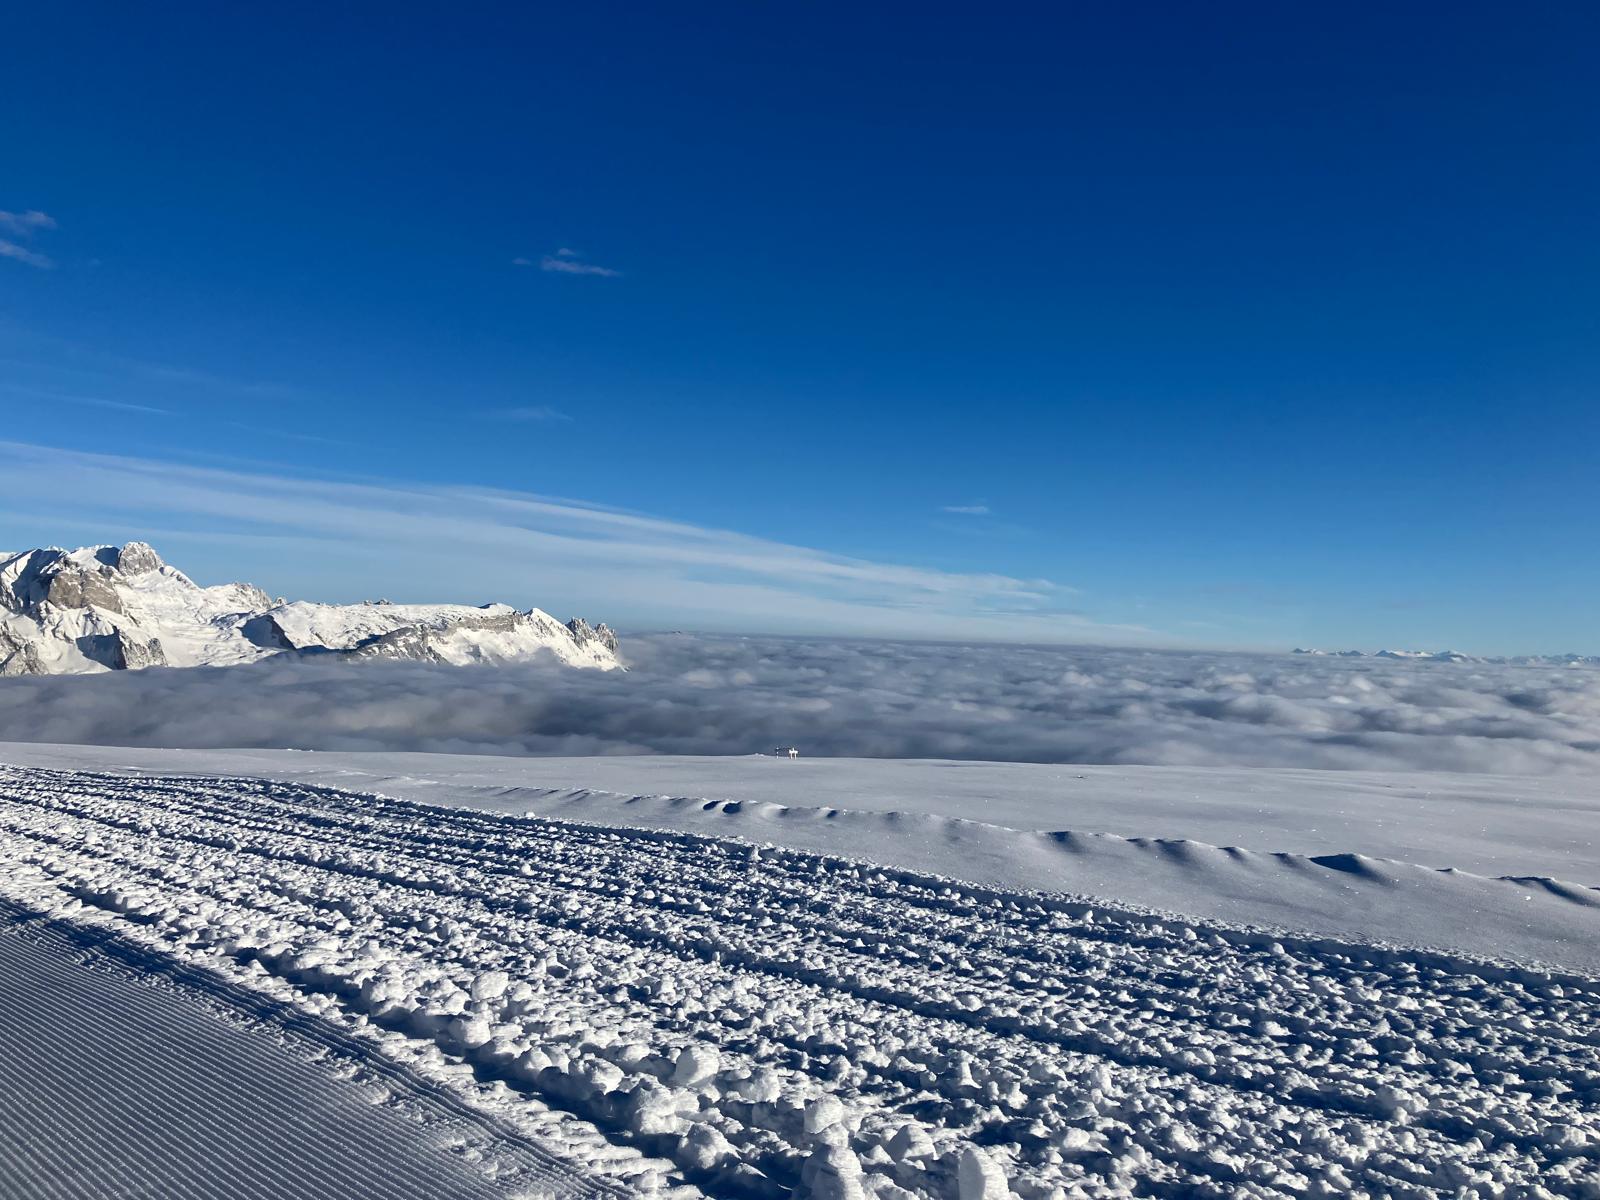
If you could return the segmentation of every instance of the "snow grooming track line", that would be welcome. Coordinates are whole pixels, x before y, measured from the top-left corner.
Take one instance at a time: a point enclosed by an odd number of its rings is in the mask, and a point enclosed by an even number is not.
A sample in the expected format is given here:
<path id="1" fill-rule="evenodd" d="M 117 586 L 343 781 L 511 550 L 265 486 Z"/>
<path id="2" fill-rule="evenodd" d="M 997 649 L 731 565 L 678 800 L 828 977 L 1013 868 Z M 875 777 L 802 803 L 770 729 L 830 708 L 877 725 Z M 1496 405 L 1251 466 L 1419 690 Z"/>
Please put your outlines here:
<path id="1" fill-rule="evenodd" d="M 336 1197 L 358 1200 L 484 1200 L 535 1195 L 577 1197 L 605 1194 L 537 1147 L 523 1143 L 430 1086 L 382 1060 L 328 1023 L 101 929 L 79 927 L 0 898 L 0 1198 L 196 1197 L 259 1200 Z"/>
<path id="2" fill-rule="evenodd" d="M 1404 950 L 1287 939 L 1021 893 L 1010 894 L 827 857 L 690 835 L 623 830 L 428 806 L 376 796 L 246 779 L 146 777 L 0 768 L 0 888 L 54 915 L 109 926 L 257 989 L 275 989 L 409 1058 L 414 1071 L 459 1086 L 463 1062 L 478 1076 L 477 1099 L 509 1117 L 531 1103 L 565 1109 L 569 1155 L 645 1193 L 687 1180 L 718 1196 L 961 1197 L 1137 1196 L 1600 1196 L 1600 983 Z"/>

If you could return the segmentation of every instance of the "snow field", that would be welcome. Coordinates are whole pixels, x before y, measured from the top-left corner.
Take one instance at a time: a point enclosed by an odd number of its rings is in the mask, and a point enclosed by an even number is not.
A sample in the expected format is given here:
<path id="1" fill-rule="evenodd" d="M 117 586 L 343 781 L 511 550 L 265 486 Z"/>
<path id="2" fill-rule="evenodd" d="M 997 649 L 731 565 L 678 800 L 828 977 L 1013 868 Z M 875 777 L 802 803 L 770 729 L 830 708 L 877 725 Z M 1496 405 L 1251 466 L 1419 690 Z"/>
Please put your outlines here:
<path id="1" fill-rule="evenodd" d="M 278 987 L 366 1036 L 411 1047 L 415 1069 L 454 1081 L 470 1068 L 483 1104 L 564 1111 L 545 1131 L 569 1156 L 642 1192 L 697 1188 L 716 1195 L 869 1197 L 1242 1196 L 1600 1196 L 1600 985 L 1587 979 L 1354 945 L 1273 939 L 1235 928 L 1164 919 L 1038 894 L 1006 893 L 820 855 L 657 831 L 606 829 L 529 817 L 441 809 L 370 795 L 247 779 L 147 779 L 10 768 L 0 774 L 0 886 L 62 917 L 135 929 L 152 945 L 262 987 Z"/>
<path id="2" fill-rule="evenodd" d="M 1453 775 L 1361 775 L 1351 772 L 1104 767 L 1067 769 L 1035 764 L 806 759 L 629 757 L 586 759 L 498 758 L 474 755 L 197 751 L 0 743 L 0 761 L 59 769 L 261 778 L 391 796 L 428 804 L 777 844 L 816 854 L 845 856 L 1012 891 L 1065 892 L 1198 920 L 1369 944 L 1395 944 L 1600 976 L 1600 889 L 1600 859 L 1593 844 L 1600 808 L 1582 782 Z"/>

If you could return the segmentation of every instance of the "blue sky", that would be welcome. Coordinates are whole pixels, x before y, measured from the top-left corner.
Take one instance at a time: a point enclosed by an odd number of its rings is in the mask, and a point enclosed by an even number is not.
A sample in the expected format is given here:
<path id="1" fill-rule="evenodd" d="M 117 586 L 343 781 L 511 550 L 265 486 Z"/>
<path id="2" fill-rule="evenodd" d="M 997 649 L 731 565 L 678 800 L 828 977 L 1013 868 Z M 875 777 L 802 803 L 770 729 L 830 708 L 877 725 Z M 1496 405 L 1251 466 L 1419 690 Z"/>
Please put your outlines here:
<path id="1" fill-rule="evenodd" d="M 1596 397 L 1600 376 L 1599 13 L 1591 6 L 1326 6 L 1279 5 L 784 6 L 129 6 L 35 6 L 10 16 L 0 67 L 0 369 L 0 545 L 115 540 L 143 532 L 202 580 L 249 576 L 274 591 L 325 598 L 499 599 L 610 618 L 629 626 L 1259 646 L 1413 644 L 1494 652 L 1596 650 Z"/>

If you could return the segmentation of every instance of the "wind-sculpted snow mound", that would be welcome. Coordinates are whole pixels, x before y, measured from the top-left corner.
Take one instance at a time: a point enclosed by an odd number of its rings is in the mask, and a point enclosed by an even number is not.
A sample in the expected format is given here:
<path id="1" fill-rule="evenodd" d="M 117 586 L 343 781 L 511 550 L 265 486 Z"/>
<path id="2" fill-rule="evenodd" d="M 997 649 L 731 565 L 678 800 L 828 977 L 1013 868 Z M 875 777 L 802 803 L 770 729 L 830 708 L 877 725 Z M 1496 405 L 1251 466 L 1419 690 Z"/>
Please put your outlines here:
<path id="1" fill-rule="evenodd" d="M 458 804 L 593 823 L 738 838 L 820 853 L 861 856 L 883 864 L 1011 889 L 1066 892 L 1197 918 L 1249 924 L 1286 932 L 1459 952 L 1600 972 L 1600 888 L 1544 875 L 1489 876 L 1353 852 L 1314 855 L 1211 844 L 1188 838 L 1133 836 L 1066 830 L 1028 831 L 923 812 L 881 811 L 658 795 L 631 795 L 586 789 L 470 788 L 410 779 L 393 784 L 402 793 Z"/>
<path id="2" fill-rule="evenodd" d="M 565 1111 L 568 1153 L 643 1194 L 679 1185 L 715 1195 L 1040 1200 L 1053 1196 L 1590 1195 L 1600 1186 L 1600 980 L 1415 951 L 1282 936 L 1036 892 L 998 890 L 824 854 L 658 830 L 606 828 L 536 817 L 434 808 L 372 795 L 247 779 L 143 778 L 10 768 L 0 772 L 0 889 L 80 925 L 115 929 L 157 951 L 313 1004 L 361 1038 L 387 1037 L 417 1071 L 476 1090 L 479 1105 L 508 1114 L 530 1104 Z M 1385 888 L 1404 886 L 1394 868 L 1349 859 L 1313 867 Z"/>

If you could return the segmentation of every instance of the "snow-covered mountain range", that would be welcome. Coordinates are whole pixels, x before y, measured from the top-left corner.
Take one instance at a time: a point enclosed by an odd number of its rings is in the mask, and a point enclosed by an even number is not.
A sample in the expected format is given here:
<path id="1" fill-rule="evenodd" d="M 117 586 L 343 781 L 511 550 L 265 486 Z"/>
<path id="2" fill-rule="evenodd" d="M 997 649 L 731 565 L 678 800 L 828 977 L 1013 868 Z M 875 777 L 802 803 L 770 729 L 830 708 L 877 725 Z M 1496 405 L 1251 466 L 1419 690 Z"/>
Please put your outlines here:
<path id="1" fill-rule="evenodd" d="M 1485 663 L 1519 665 L 1593 666 L 1600 665 L 1600 656 L 1578 654 L 1499 656 L 1475 656 L 1452 650 L 1434 651 L 1384 649 L 1371 654 L 1358 650 L 1325 651 L 1318 649 L 1297 647 L 1291 653 L 1312 656 L 1462 663 Z"/>
<path id="2" fill-rule="evenodd" d="M 352 660 L 401 659 L 460 665 L 517 661 L 548 653 L 565 665 L 606 670 L 620 668 L 615 635 L 606 627 L 576 619 L 564 625 L 539 609 L 520 611 L 506 605 L 409 605 L 383 601 L 346 605 L 277 601 L 252 585 L 236 583 L 202 588 L 140 541 L 70 550 L 50 548 L 0 554 L 0 676 L 95 672 L 159 666 L 177 667 L 235 665 L 284 654 L 341 656 Z"/>
<path id="3" fill-rule="evenodd" d="M 1313 648 L 1304 648 L 1296 647 L 1292 653 L 1302 655 L 1359 658 L 1372 657 L 1382 659 L 1398 659 L 1455 662 L 1484 661 L 1457 651 L 1450 650 L 1440 651 L 1405 650 L 1383 649 L 1370 655 L 1361 650 L 1343 650 L 1331 652 Z"/>

